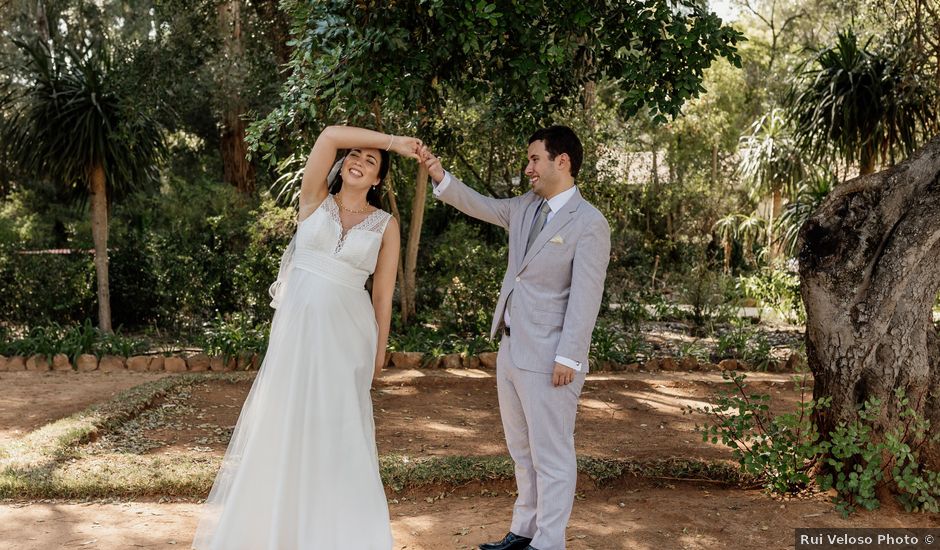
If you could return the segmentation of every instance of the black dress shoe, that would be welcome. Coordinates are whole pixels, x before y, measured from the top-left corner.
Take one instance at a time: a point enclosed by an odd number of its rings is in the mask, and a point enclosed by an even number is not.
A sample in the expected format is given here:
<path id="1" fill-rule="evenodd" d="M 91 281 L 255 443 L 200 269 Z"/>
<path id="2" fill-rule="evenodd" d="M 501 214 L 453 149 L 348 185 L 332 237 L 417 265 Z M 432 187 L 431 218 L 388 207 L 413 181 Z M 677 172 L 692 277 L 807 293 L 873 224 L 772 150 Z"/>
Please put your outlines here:
<path id="1" fill-rule="evenodd" d="M 479 547 L 480 550 L 523 550 L 529 548 L 529 543 L 533 539 L 519 536 L 511 532 L 509 532 L 501 541 L 481 544 Z"/>
<path id="2" fill-rule="evenodd" d="M 538 550 L 538 549 L 530 545 L 528 545 L 522 550 Z"/>

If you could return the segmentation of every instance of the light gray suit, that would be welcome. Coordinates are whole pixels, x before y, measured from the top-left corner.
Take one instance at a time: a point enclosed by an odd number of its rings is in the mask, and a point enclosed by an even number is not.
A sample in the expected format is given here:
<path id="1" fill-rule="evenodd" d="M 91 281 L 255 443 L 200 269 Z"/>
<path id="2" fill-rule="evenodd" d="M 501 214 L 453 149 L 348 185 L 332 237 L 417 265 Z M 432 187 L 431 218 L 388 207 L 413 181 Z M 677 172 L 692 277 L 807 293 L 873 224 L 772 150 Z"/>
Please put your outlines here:
<path id="1" fill-rule="evenodd" d="M 511 336 L 502 338 L 497 361 L 497 377 L 500 411 L 509 450 L 514 461 L 518 493 L 510 530 L 517 535 L 533 538 L 531 545 L 540 550 L 560 550 L 565 548 L 565 531 L 574 499 L 577 471 L 574 447 L 574 428 L 578 399 L 587 371 L 591 338 L 602 297 L 610 251 L 610 228 L 604 216 L 576 192 L 542 229 L 526 253 L 526 244 L 541 198 L 530 191 L 518 197 L 503 200 L 480 195 L 451 175 L 447 186 L 435 193 L 438 198 L 471 216 L 506 228 L 509 233 L 509 259 L 491 330 L 493 339 L 502 331 L 507 300 L 511 294 L 510 309 Z M 556 355 L 576 361 L 583 365 L 572 383 L 554 388 L 552 378 Z"/>

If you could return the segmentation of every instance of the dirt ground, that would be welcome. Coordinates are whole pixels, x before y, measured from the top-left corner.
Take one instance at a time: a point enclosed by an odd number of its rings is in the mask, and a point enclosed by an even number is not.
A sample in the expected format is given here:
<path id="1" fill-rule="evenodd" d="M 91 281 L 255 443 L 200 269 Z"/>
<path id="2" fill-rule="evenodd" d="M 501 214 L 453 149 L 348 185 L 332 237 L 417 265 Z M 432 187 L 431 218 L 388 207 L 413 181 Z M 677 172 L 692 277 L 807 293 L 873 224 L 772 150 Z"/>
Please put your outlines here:
<path id="1" fill-rule="evenodd" d="M 582 391 L 576 433 L 578 454 L 595 457 L 646 460 L 673 457 L 715 459 L 732 457 L 728 448 L 703 442 L 693 428 L 706 420 L 700 414 L 682 414 L 685 407 L 706 405 L 713 394 L 725 389 L 719 373 L 604 373 L 592 375 Z M 387 372 L 373 391 L 377 443 L 380 454 L 394 454 L 417 457 L 466 455 L 487 456 L 507 454 L 498 409 L 495 382 L 491 372 L 475 370 L 438 371 L 402 370 Z M 147 440 L 140 450 L 149 454 L 173 454 L 204 452 L 222 456 L 251 382 L 238 383 L 208 382 L 194 386 L 190 392 L 159 399 L 152 409 L 160 414 L 146 420 L 134 440 Z M 774 395 L 774 408 L 792 408 L 799 397 L 790 376 L 782 374 L 751 373 L 748 378 L 749 391 Z M 134 450 L 119 445 L 129 440 L 126 434 L 117 434 L 111 442 L 107 438 L 95 444 L 111 450 Z"/>
<path id="2" fill-rule="evenodd" d="M 940 525 L 940 516 L 907 514 L 894 508 L 842 518 L 824 495 L 783 501 L 770 498 L 760 491 L 725 488 L 717 484 L 629 478 L 611 487 L 598 488 L 588 479 L 581 479 L 568 534 L 569 549 L 683 548 L 792 548 L 796 527 L 928 527 Z M 723 386 L 716 373 L 598 373 L 590 376 L 582 394 L 576 439 L 581 455 L 646 459 L 674 457 L 697 458 L 728 458 L 731 454 L 721 446 L 703 444 L 693 428 L 703 418 L 681 413 L 686 405 L 702 404 Z M 492 371 L 403 371 L 387 370 L 373 392 L 379 453 L 414 456 L 505 455 Z M 199 501 L 93 502 L 41 501 L 0 503 L 0 548 L 31 550 L 58 548 L 188 548 L 198 517 Z M 468 549 L 484 541 L 501 538 L 507 529 L 513 498 L 511 481 L 454 488 L 430 487 L 389 495 L 396 549 Z M 126 388 L 162 376 L 148 373 L 18 373 L 0 373 L 0 437 L 17 437 L 49 421 L 70 414 Z M 251 383 L 204 382 L 181 394 L 160 399 L 155 409 L 171 411 L 140 427 L 146 453 L 183 454 L 198 452 L 221 455 Z M 753 374 L 748 377 L 751 391 L 770 393 L 782 408 L 800 398 L 788 374 Z"/>
<path id="3" fill-rule="evenodd" d="M 567 547 L 573 550 L 646 549 L 744 549 L 767 550 L 793 548 L 795 527 L 937 527 L 937 518 L 918 515 L 864 511 L 844 520 L 822 497 L 785 502 L 770 499 L 760 492 L 722 489 L 684 482 L 676 485 L 635 480 L 618 487 L 579 492 L 567 533 Z M 198 519 L 198 502 L 107 502 L 84 503 L 50 502 L 0 504 L 0 543 L 8 550 L 170 548 L 188 548 Z M 389 502 L 396 550 L 469 550 L 481 542 L 502 538 L 505 532 L 513 499 L 507 485 L 463 488 L 443 496 L 423 492 Z"/>
<path id="4" fill-rule="evenodd" d="M 60 371 L 42 372 L 0 372 L 0 445 L 13 438 L 17 438 L 50 422 L 70 415 L 95 403 L 108 400 L 116 394 L 134 386 L 164 377 L 170 373 L 110 372 L 92 373 L 64 372 Z"/>

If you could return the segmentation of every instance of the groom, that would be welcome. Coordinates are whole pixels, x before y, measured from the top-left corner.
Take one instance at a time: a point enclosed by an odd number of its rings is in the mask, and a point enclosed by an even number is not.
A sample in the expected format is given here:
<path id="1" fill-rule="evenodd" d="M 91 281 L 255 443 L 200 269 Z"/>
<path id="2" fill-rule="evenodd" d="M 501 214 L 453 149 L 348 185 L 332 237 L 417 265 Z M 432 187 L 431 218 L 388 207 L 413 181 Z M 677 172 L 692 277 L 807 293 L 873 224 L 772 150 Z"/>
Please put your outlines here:
<path id="1" fill-rule="evenodd" d="M 536 131 L 529 140 L 526 170 L 532 190 L 516 198 L 498 199 L 479 194 L 448 173 L 425 147 L 419 154 L 434 182 L 434 196 L 465 213 L 509 230 L 509 259 L 491 329 L 491 338 L 501 335 L 497 364 L 498 400 L 507 443 L 514 464 L 518 492 L 509 533 L 500 541 L 480 545 L 480 550 L 564 550 L 565 532 L 573 504 L 577 475 L 574 435 L 578 398 L 586 377 L 591 337 L 601 302 L 610 249 L 610 228 L 604 216 L 581 196 L 575 182 L 583 158 L 583 147 L 571 128 L 554 126 Z"/>

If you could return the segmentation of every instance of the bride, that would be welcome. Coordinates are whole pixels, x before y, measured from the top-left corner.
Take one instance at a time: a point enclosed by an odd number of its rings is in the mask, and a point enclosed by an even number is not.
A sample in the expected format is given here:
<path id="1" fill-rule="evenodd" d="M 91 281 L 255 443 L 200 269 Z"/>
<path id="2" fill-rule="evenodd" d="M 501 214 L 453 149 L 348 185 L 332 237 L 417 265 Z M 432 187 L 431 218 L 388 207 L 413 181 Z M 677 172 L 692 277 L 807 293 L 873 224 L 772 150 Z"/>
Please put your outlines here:
<path id="1" fill-rule="evenodd" d="M 393 546 L 386 498 L 379 474 L 370 387 L 384 363 L 400 244 L 399 227 L 394 217 L 380 209 L 379 191 L 389 168 L 389 150 L 414 159 L 422 142 L 414 138 L 390 135 L 359 128 L 330 126 L 320 134 L 306 162 L 301 185 L 298 229 L 282 261 L 281 272 L 272 288 L 274 314 L 267 353 L 244 404 L 218 474 L 202 511 L 192 546 L 196 550 L 254 550 L 329 549 L 388 550 Z M 349 149 L 335 177 L 327 180 L 339 150 Z M 364 287 L 368 276 L 374 276 L 371 297 Z"/>

